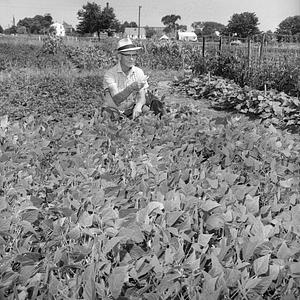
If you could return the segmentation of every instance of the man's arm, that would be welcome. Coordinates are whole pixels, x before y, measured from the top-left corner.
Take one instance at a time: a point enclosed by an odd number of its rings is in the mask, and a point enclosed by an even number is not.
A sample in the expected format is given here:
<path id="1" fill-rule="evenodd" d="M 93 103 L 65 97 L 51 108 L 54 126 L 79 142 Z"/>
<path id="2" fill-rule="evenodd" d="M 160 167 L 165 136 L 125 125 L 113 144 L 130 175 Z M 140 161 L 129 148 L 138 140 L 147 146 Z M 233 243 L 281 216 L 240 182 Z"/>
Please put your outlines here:
<path id="1" fill-rule="evenodd" d="M 135 91 L 140 92 L 142 88 L 144 85 L 144 83 L 134 82 L 121 91 L 118 91 L 115 85 L 111 85 L 108 87 L 113 100 L 116 105 L 118 106 L 130 96 L 130 94 L 134 92 Z"/>
<path id="2" fill-rule="evenodd" d="M 119 106 L 122 102 L 126 100 L 134 90 L 130 85 L 123 90 L 117 93 L 113 87 L 109 88 L 112 98 L 116 105 Z"/>
<path id="3" fill-rule="evenodd" d="M 111 99 L 114 104 L 118 106 L 124 101 L 128 98 L 128 97 L 133 91 L 132 87 L 129 86 L 124 89 L 120 91 L 117 84 L 115 76 L 112 71 L 113 70 L 108 70 L 104 75 L 103 81 L 103 85 L 106 91 L 108 91 L 110 95 Z"/>
<path id="4" fill-rule="evenodd" d="M 116 80 L 114 75 L 109 71 L 104 75 L 104 79 L 103 83 L 104 87 L 108 89 L 114 103 L 118 106 L 130 96 L 133 92 L 137 92 L 138 99 L 142 99 L 141 100 L 143 104 L 143 99 L 144 97 L 139 95 L 139 92 L 142 90 L 146 83 L 146 81 L 140 80 L 138 80 L 132 83 L 124 89 L 120 91 L 118 88 Z"/>

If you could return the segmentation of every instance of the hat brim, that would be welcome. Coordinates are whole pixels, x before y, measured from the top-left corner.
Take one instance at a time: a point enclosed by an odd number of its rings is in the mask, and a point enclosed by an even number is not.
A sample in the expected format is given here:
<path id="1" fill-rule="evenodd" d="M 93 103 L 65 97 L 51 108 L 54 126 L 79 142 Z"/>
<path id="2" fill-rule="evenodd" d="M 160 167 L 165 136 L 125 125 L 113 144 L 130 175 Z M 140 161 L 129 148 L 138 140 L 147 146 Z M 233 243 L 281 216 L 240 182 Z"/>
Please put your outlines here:
<path id="1" fill-rule="evenodd" d="M 142 49 L 142 47 L 127 47 L 129 48 L 122 49 L 118 49 L 118 52 L 122 52 L 120 53 L 131 51 L 136 51 Z"/>

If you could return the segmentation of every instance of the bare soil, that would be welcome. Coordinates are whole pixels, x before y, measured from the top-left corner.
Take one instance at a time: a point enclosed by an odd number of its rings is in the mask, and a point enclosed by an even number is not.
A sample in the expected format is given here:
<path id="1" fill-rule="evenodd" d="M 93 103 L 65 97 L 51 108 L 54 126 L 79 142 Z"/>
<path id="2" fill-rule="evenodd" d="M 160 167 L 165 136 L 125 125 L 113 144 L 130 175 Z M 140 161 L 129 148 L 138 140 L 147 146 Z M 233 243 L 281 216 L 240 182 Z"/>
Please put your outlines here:
<path id="1" fill-rule="evenodd" d="M 223 111 L 218 111 L 210 107 L 208 99 L 199 99 L 195 100 L 195 99 L 187 95 L 173 90 L 171 86 L 172 81 L 168 80 L 162 80 L 158 82 L 156 88 L 160 99 L 164 95 L 166 96 L 164 100 L 166 104 L 171 106 L 174 105 L 190 106 L 197 109 L 199 113 L 207 118 L 219 118 L 230 117 L 231 113 Z"/>

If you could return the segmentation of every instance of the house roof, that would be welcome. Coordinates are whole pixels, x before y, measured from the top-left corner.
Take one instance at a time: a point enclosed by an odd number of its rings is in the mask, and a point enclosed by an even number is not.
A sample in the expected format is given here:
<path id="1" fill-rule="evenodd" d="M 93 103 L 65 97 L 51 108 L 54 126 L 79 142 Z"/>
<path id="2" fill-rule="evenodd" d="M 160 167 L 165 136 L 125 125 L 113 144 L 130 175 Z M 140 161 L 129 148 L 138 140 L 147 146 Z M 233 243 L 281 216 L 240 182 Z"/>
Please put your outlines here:
<path id="1" fill-rule="evenodd" d="M 50 26 L 54 27 L 63 28 L 65 27 L 60 23 L 56 22 L 54 24 L 53 22 Z"/>
<path id="2" fill-rule="evenodd" d="M 73 29 L 73 26 L 69 24 L 64 21 L 63 24 L 64 27 L 69 29 Z"/>
<path id="3" fill-rule="evenodd" d="M 193 37 L 198 36 L 194 33 L 196 32 L 178 32 L 179 37 L 180 36 Z"/>

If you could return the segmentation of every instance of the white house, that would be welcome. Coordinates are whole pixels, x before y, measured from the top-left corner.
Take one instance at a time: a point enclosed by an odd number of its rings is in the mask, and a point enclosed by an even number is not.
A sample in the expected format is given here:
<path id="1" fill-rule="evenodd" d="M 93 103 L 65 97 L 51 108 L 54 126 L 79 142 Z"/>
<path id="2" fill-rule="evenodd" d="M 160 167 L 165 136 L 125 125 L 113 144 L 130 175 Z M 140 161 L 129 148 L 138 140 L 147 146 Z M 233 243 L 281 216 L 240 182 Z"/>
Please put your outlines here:
<path id="1" fill-rule="evenodd" d="M 69 24 L 64 21 L 63 24 L 62 24 L 65 30 L 65 34 L 67 35 L 68 34 L 72 34 L 75 30 L 72 25 Z"/>
<path id="2" fill-rule="evenodd" d="M 140 27 L 140 32 L 138 31 L 138 27 L 126 27 L 124 31 L 124 35 L 132 39 L 136 39 L 138 38 L 138 34 L 140 34 L 140 39 L 146 39 L 146 32 L 144 27 Z"/>
<path id="3" fill-rule="evenodd" d="M 51 28 L 54 28 L 55 30 L 56 37 L 57 36 L 65 36 L 65 29 L 63 25 L 64 24 L 61 24 L 57 22 L 52 24 L 51 23 Z"/>
<path id="4" fill-rule="evenodd" d="M 187 41 L 197 41 L 197 34 L 196 36 L 195 32 L 191 32 L 185 31 L 187 32 L 178 32 L 178 40 Z"/>

